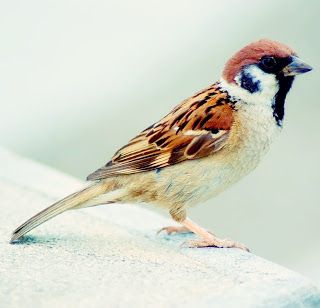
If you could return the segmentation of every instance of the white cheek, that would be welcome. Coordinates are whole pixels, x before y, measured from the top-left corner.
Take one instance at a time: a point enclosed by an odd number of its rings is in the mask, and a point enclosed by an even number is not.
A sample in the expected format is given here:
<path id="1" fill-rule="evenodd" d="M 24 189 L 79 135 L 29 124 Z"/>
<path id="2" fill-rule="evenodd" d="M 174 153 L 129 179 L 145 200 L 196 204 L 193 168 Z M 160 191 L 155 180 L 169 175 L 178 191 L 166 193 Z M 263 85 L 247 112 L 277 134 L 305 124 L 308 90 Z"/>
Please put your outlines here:
<path id="1" fill-rule="evenodd" d="M 279 89 L 278 84 L 276 77 L 272 74 L 268 74 L 264 72 L 255 65 L 249 65 L 245 70 L 253 77 L 254 81 L 259 81 L 260 85 L 260 91 L 253 93 L 251 93 L 240 86 L 239 73 L 235 78 L 235 84 L 231 84 L 226 81 L 221 77 L 220 82 L 222 89 L 227 91 L 229 95 L 237 100 L 241 100 L 247 104 L 257 105 L 264 105 L 271 106 L 274 98 Z"/>

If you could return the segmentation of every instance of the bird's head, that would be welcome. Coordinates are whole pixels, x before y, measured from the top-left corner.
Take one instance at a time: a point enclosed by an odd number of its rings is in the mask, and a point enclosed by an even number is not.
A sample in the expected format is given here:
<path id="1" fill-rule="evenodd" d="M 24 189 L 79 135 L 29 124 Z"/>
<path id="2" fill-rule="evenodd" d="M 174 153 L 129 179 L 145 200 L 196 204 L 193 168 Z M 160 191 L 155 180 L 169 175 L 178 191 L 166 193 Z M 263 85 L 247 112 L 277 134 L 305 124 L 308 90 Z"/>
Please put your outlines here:
<path id="1" fill-rule="evenodd" d="M 279 42 L 266 39 L 263 39 L 246 46 L 236 53 L 226 64 L 221 79 L 223 84 L 233 96 L 249 104 L 271 104 L 278 124 L 281 124 L 284 112 L 284 103 L 286 95 L 290 89 L 295 76 L 309 71 L 313 68 L 301 60 L 291 48 Z"/>

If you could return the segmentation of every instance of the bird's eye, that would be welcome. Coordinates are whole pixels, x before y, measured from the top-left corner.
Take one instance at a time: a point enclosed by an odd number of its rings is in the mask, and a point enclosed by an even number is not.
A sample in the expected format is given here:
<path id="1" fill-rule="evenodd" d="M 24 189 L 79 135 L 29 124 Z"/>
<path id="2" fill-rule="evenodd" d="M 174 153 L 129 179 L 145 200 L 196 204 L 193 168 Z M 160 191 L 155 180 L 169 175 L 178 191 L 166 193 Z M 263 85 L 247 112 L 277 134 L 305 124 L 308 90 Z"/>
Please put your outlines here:
<path id="1" fill-rule="evenodd" d="M 261 65 L 265 68 L 270 70 L 271 69 L 275 68 L 277 66 L 277 62 L 275 58 L 271 56 L 265 56 L 267 57 L 263 57 L 260 61 Z"/>

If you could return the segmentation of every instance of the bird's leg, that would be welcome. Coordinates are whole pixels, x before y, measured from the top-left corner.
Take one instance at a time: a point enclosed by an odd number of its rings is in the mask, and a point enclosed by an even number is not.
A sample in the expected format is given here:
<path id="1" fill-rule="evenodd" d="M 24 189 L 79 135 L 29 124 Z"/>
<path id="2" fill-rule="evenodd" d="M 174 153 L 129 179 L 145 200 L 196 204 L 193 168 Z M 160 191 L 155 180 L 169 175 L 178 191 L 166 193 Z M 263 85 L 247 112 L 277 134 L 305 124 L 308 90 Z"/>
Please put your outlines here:
<path id="1" fill-rule="evenodd" d="M 171 208 L 170 213 L 173 219 L 183 226 L 171 226 L 163 228 L 158 232 L 165 231 L 169 234 L 176 232 L 178 233 L 187 232 L 191 232 L 196 234 L 202 239 L 196 240 L 188 241 L 187 245 L 192 248 L 210 247 L 225 248 L 238 248 L 246 251 L 250 251 L 246 246 L 242 244 L 229 239 L 221 239 L 217 237 L 212 233 L 206 230 L 189 219 L 186 215 L 186 211 L 181 207 L 176 207 L 172 209 Z"/>
<path id="2" fill-rule="evenodd" d="M 187 227 L 183 226 L 168 226 L 162 228 L 157 232 L 158 234 L 164 231 L 168 234 L 177 233 L 193 233 L 193 231 L 189 230 Z M 175 207 L 174 209 L 170 210 L 170 213 L 173 219 L 179 223 L 181 223 L 186 217 L 186 212 L 183 208 L 179 207 Z"/>
<path id="3" fill-rule="evenodd" d="M 187 218 L 181 222 L 183 226 L 196 234 L 202 238 L 199 240 L 193 240 L 188 242 L 187 245 L 192 248 L 210 247 L 225 248 L 238 248 L 246 251 L 250 250 L 244 245 L 238 242 L 228 239 L 221 239 L 210 233 L 206 230 Z"/>
<path id="4" fill-rule="evenodd" d="M 175 226 L 167 226 L 160 229 L 157 233 L 158 234 L 164 231 L 169 235 L 173 234 L 174 233 L 182 234 L 183 233 L 194 233 L 194 232 L 186 227 L 186 226 L 177 225 Z M 183 220 L 187 219 L 186 218 L 186 211 L 184 210 L 171 210 L 170 213 L 173 219 L 179 223 L 181 224 Z M 206 231 L 208 232 L 213 235 L 215 235 L 210 231 Z"/>

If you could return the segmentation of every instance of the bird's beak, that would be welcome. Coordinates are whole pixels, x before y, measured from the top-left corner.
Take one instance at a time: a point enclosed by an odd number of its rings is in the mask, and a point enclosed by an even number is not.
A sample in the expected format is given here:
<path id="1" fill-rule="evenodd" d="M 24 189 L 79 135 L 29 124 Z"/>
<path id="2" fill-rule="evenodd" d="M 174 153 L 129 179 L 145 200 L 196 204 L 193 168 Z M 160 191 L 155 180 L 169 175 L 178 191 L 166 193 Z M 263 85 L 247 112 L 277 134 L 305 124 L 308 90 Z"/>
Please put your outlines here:
<path id="1" fill-rule="evenodd" d="M 302 74 L 308 72 L 312 70 L 312 67 L 304 62 L 299 58 L 295 56 L 291 56 L 292 61 L 286 66 L 283 69 L 284 76 L 296 76 L 294 75 Z"/>

